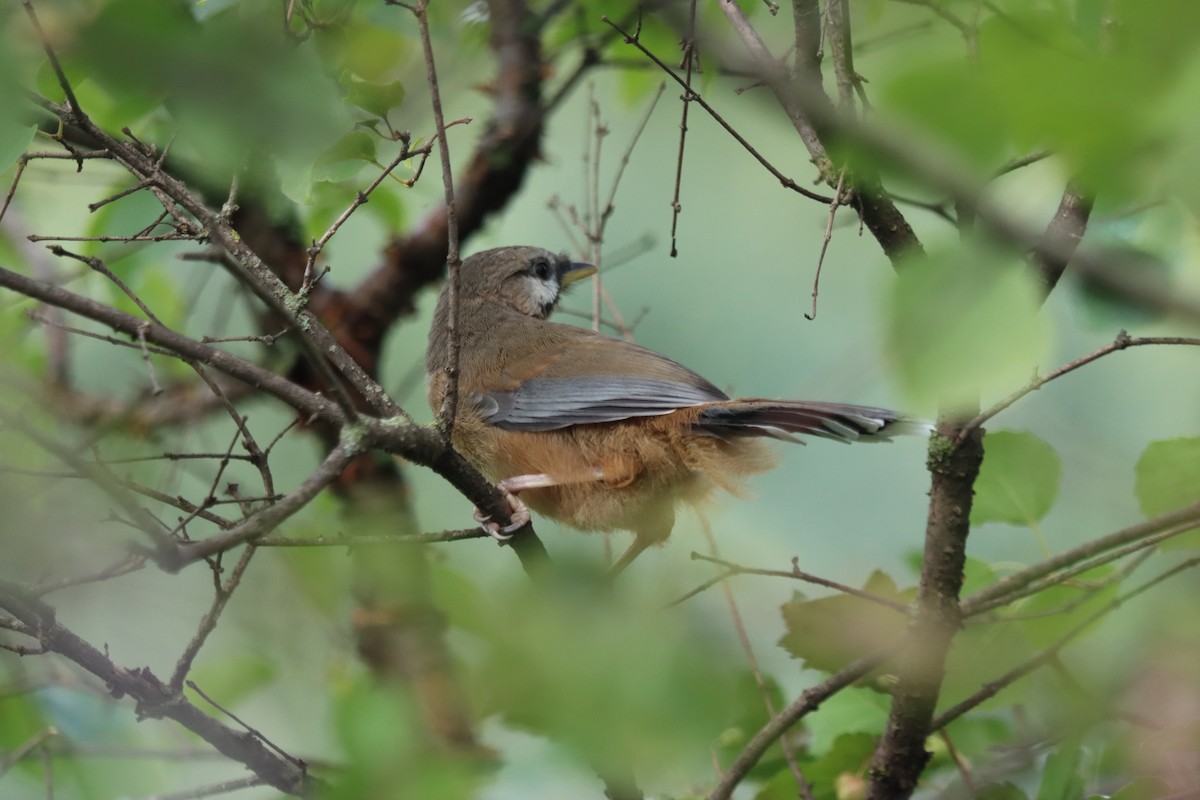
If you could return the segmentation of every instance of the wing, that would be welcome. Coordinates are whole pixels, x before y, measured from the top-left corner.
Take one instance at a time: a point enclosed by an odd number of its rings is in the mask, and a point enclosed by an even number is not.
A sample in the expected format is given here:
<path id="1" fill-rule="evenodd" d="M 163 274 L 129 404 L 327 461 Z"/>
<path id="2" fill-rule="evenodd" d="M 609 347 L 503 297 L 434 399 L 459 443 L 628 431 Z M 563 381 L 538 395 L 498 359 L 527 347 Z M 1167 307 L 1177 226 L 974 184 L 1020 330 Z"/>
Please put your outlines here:
<path id="1" fill-rule="evenodd" d="M 634 344 L 570 326 L 555 326 L 552 346 L 538 351 L 536 362 L 505 355 L 504 374 L 515 388 L 476 394 L 474 398 L 476 409 L 486 423 L 508 430 L 547 431 L 578 425 L 618 421 L 632 418 L 668 414 L 677 409 L 696 406 L 728 399 L 726 395 L 704 378 L 672 360 Z"/>

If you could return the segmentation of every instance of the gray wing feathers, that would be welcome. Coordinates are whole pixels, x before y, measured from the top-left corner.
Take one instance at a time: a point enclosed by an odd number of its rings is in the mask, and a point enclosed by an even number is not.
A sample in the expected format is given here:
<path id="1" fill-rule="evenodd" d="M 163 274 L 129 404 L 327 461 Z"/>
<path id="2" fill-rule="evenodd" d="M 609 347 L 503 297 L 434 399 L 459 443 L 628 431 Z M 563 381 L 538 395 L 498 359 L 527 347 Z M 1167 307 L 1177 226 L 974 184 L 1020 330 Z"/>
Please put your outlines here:
<path id="1" fill-rule="evenodd" d="M 547 431 L 576 425 L 610 422 L 637 417 L 663 415 L 678 409 L 725 400 L 726 396 L 710 385 L 698 386 L 676 381 L 633 376 L 598 376 L 552 378 L 538 377 L 527 380 L 515 391 L 495 392 L 475 396 L 476 407 L 485 422 L 509 430 Z"/>
<path id="2" fill-rule="evenodd" d="M 705 410 L 698 420 L 698 431 L 725 438 L 741 435 L 764 436 L 796 442 L 795 434 L 815 436 L 847 443 L 859 441 L 890 441 L 893 436 L 917 432 L 927 426 L 886 409 L 845 404 L 796 401 L 743 400 L 726 403 Z"/>

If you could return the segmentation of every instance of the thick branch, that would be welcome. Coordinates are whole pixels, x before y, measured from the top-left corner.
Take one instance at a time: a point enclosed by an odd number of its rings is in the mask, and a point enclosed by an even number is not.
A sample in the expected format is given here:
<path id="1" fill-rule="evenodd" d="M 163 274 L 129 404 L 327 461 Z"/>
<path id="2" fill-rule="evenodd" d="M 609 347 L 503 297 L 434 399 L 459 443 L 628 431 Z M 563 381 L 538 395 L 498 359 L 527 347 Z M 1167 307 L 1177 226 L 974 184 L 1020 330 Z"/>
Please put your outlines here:
<path id="1" fill-rule="evenodd" d="M 897 681 L 886 731 L 873 760 L 868 798 L 879 800 L 910 797 L 930 756 L 923 745 L 929 733 L 942 682 L 948 650 L 961 625 L 961 611 L 958 600 L 962 585 L 974 484 L 983 458 L 983 433 L 976 428 L 954 446 L 959 426 L 945 419 L 931 442 L 929 464 L 932 480 L 921 576 L 913 617 L 909 627 L 906 646 L 897 662 Z"/>
<path id="2" fill-rule="evenodd" d="M 22 588 L 11 582 L 0 580 L 0 605 L 35 635 L 38 642 L 47 650 L 64 656 L 103 681 L 115 697 L 127 695 L 136 700 L 139 717 L 166 718 L 177 722 L 203 739 L 227 757 L 245 765 L 266 783 L 287 794 L 306 794 L 316 787 L 316 781 L 309 775 L 303 762 L 283 756 L 266 747 L 259 739 L 224 725 L 189 702 L 181 693 L 173 692 L 146 668 L 131 670 L 118 666 L 104 654 L 56 621 L 54 608 L 27 594 Z"/>
<path id="3" fill-rule="evenodd" d="M 1093 205 L 1092 199 L 1081 194 L 1074 188 L 1069 186 L 1064 191 L 1057 211 L 1042 237 L 1042 242 L 1033 252 L 1033 262 L 1045 296 L 1053 291 L 1085 233 Z"/>

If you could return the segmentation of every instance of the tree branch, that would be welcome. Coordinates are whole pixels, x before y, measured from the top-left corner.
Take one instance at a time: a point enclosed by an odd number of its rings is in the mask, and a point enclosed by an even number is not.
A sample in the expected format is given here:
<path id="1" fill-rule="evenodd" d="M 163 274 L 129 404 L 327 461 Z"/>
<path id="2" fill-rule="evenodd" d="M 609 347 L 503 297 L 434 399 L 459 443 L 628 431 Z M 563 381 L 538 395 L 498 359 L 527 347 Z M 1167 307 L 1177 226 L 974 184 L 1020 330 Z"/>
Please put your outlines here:
<path id="1" fill-rule="evenodd" d="M 38 642 L 48 651 L 62 655 L 105 682 L 114 697 L 130 696 L 136 702 L 139 718 L 167 718 L 179 723 L 231 759 L 246 766 L 267 784 L 287 794 L 300 795 L 309 793 L 320 784 L 307 773 L 305 762 L 271 751 L 258 739 L 224 725 L 192 704 L 180 693 L 172 691 L 146 668 L 131 670 L 118 666 L 104 654 L 56 621 L 54 609 L 42 601 L 30 596 L 19 585 L 0 579 L 0 605 L 32 632 Z"/>

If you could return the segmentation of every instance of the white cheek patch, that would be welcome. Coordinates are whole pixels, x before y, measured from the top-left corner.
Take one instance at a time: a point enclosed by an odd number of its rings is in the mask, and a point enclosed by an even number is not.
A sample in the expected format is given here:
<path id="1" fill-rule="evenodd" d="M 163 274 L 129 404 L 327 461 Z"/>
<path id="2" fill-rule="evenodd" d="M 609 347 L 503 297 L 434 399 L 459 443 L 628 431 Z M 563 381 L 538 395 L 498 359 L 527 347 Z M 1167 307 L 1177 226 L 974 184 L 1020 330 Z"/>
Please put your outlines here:
<path id="1" fill-rule="evenodd" d="M 554 307 L 559 295 L 559 288 L 557 284 L 551 281 L 542 281 L 530 275 L 524 278 L 528 298 L 532 301 L 533 308 L 529 312 L 545 315 Z"/>

